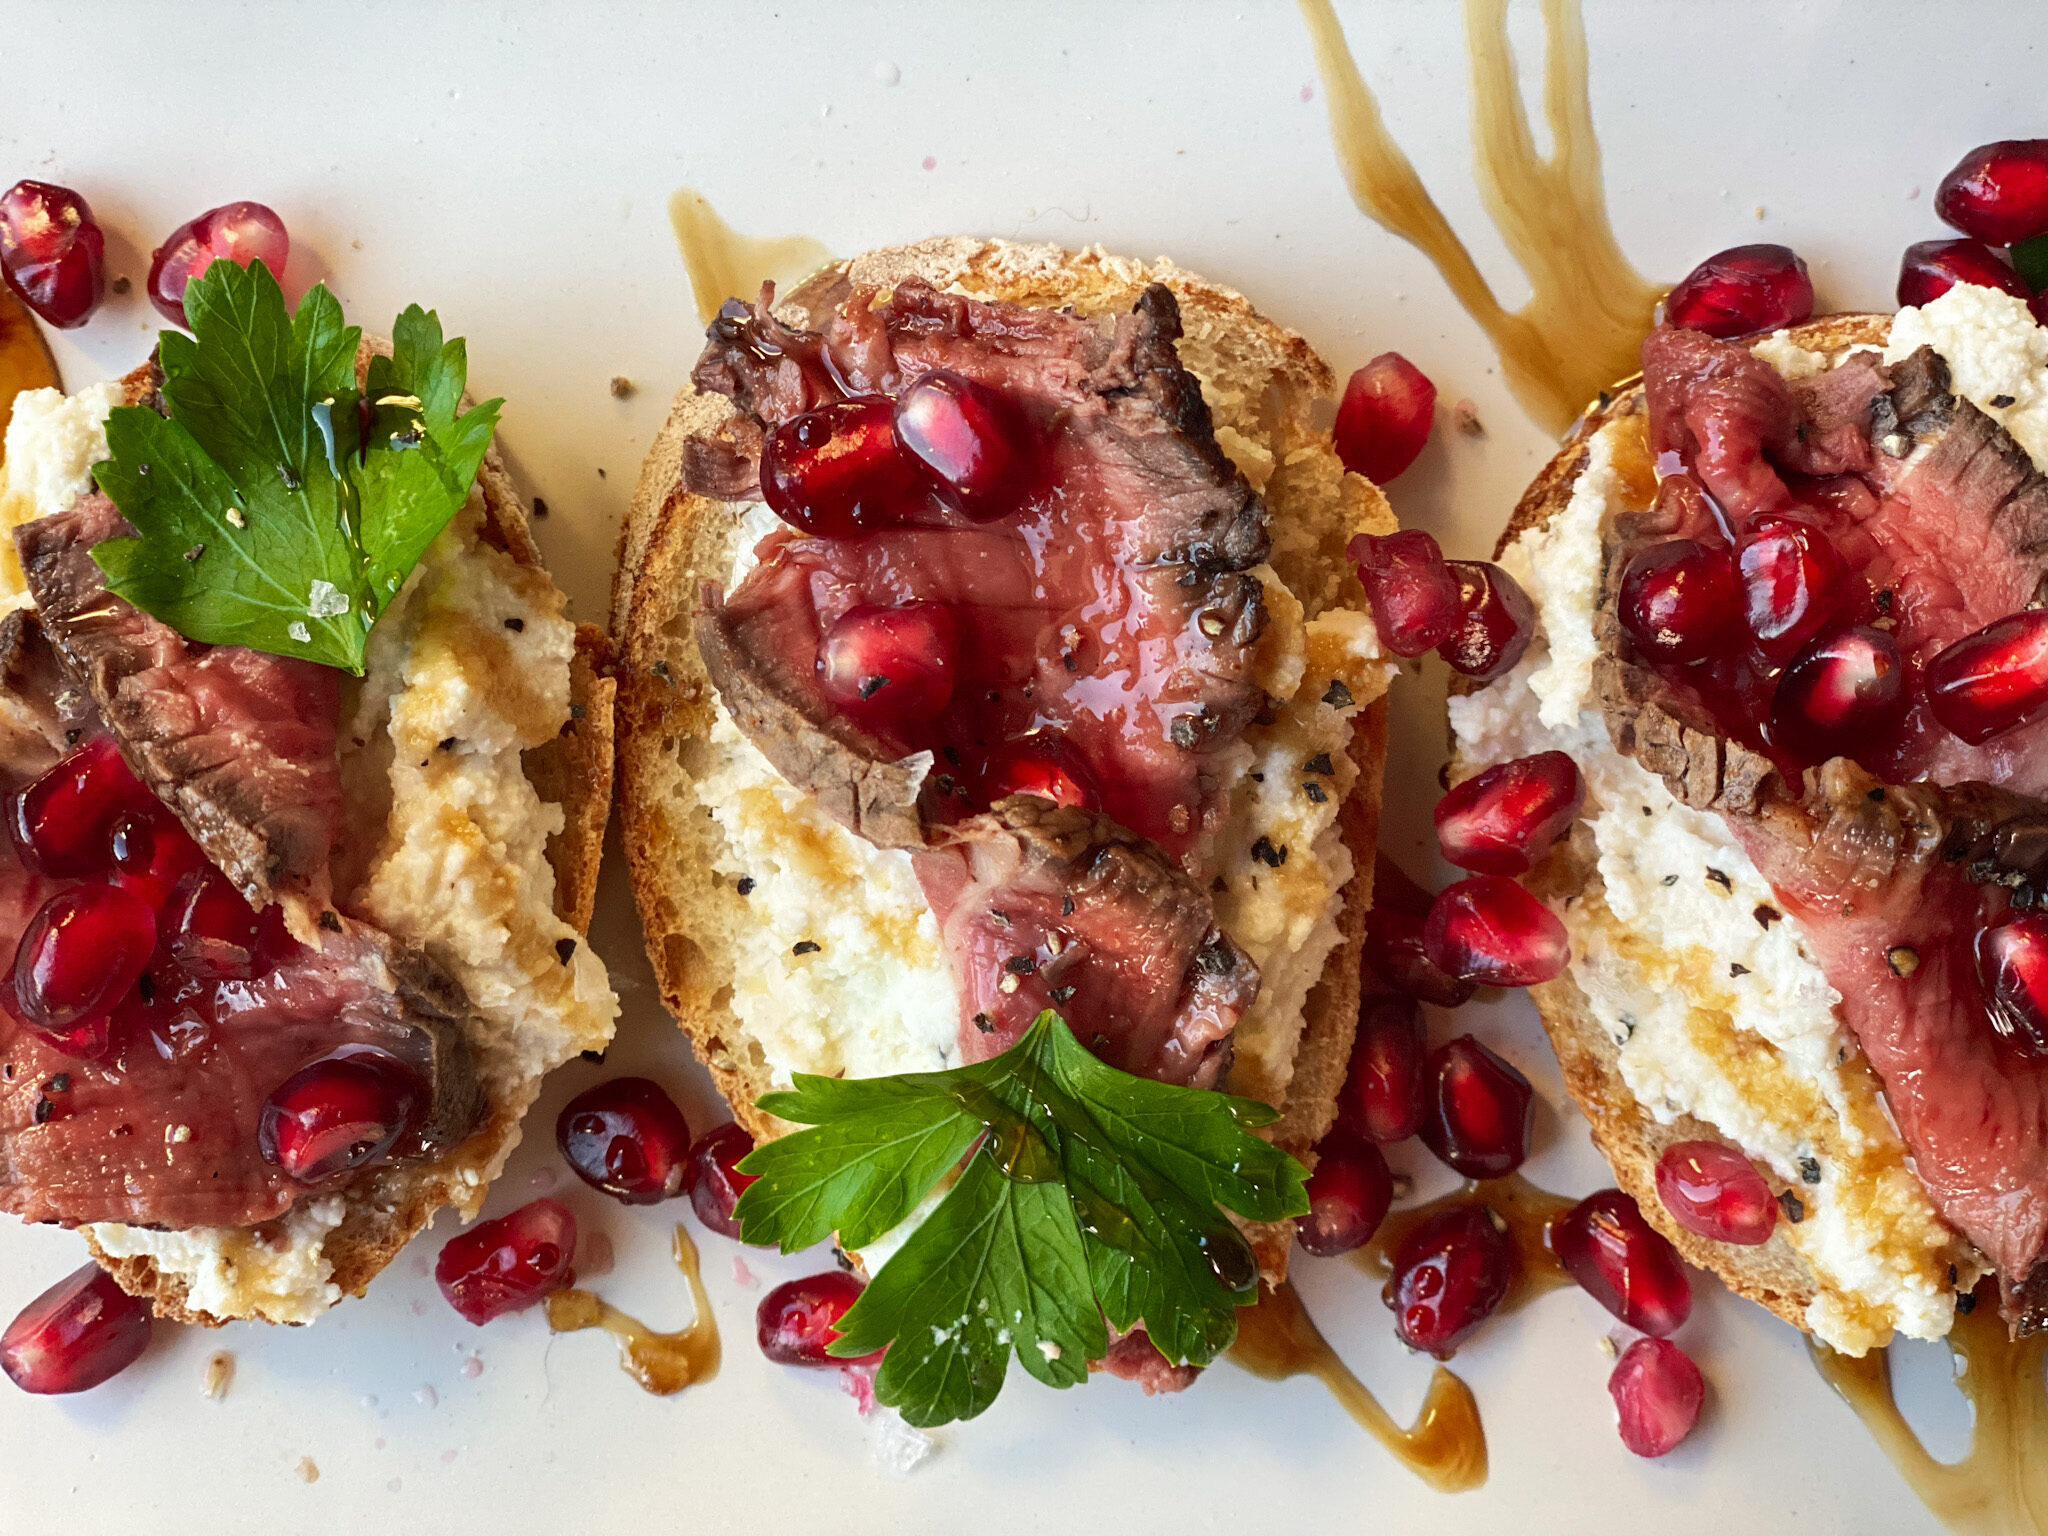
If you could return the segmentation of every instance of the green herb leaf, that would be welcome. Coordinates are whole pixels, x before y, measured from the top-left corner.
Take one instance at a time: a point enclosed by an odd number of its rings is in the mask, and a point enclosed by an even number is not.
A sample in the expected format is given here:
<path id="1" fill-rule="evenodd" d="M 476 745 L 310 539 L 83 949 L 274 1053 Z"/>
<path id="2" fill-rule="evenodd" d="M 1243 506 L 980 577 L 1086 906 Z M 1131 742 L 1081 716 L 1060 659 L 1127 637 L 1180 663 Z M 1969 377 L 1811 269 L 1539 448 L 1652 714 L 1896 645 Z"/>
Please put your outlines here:
<path id="1" fill-rule="evenodd" d="M 2010 252 L 2014 268 L 2031 289 L 2037 291 L 2048 286 L 2048 233 L 2012 245 Z"/>
<path id="2" fill-rule="evenodd" d="M 94 468 L 98 483 L 137 531 L 137 537 L 106 540 L 92 550 L 112 590 L 195 641 L 240 645 L 362 672 L 368 633 L 421 555 L 466 499 L 494 430 L 499 400 L 460 412 L 467 360 L 461 339 L 444 343 L 437 316 L 413 306 L 393 326 L 394 355 L 373 359 L 369 372 L 370 427 L 361 429 L 355 364 L 360 338 L 324 285 L 310 290 L 293 316 L 265 265 L 215 261 L 187 289 L 185 303 L 193 334 L 162 332 L 158 351 L 167 417 L 142 407 L 117 407 L 107 422 L 109 457 Z"/>
<path id="3" fill-rule="evenodd" d="M 1217 1207 L 1260 1221 L 1305 1213 L 1304 1169 L 1288 1155 L 1250 1133 L 1277 1118 L 1270 1106 L 1221 1094 L 1176 1087 L 1114 1071 L 1085 1050 L 1049 1011 L 1003 1056 L 952 1071 L 850 1081 L 799 1075 L 792 1090 L 764 1097 L 763 1110 L 810 1127 L 757 1148 L 739 1166 L 756 1177 L 736 1206 L 745 1240 L 795 1251 L 836 1232 L 842 1245 L 859 1250 L 910 1218 L 950 1174 L 958 1175 L 842 1320 L 832 1353 L 851 1358 L 886 1347 L 876 1396 L 919 1426 L 978 1415 L 996 1397 L 1012 1354 L 1048 1385 L 1073 1386 L 1107 1349 L 1108 1331 L 1142 1326 L 1169 1361 L 1206 1365 L 1235 1338 L 1237 1307 L 1257 1300 L 1256 1264 L 1246 1242 Z"/>

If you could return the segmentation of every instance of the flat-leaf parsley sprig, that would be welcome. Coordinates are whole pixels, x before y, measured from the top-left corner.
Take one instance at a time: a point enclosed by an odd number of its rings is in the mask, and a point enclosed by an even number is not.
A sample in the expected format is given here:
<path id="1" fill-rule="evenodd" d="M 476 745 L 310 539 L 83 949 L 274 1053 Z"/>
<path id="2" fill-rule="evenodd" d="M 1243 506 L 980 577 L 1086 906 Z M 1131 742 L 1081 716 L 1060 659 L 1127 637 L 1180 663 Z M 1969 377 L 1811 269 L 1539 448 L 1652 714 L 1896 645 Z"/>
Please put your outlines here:
<path id="1" fill-rule="evenodd" d="M 1257 1266 L 1248 1245 L 1218 1207 L 1252 1220 L 1273 1221 L 1307 1212 L 1303 1166 L 1251 1132 L 1278 1117 L 1262 1102 L 1159 1083 L 1111 1069 L 1078 1044 L 1065 1023 L 1049 1010 L 1002 1056 L 951 1071 L 851 1080 L 796 1074 L 793 1089 L 764 1096 L 761 1109 L 809 1128 L 757 1147 L 739 1166 L 755 1178 L 736 1205 L 745 1241 L 796 1251 L 836 1234 L 841 1246 L 859 1251 L 912 1216 L 950 1174 L 954 1180 L 841 1320 L 832 1354 L 854 1358 L 886 1347 L 875 1395 L 921 1427 L 977 1416 L 996 1398 L 1013 1352 L 1032 1375 L 1056 1388 L 1078 1384 L 1108 1347 L 1108 1331 L 1142 1326 L 1169 1362 L 1208 1364 L 1235 1339 L 1237 1307 L 1257 1301 Z"/>
<path id="2" fill-rule="evenodd" d="M 461 338 L 444 342 L 437 314 L 412 305 L 394 323 L 392 355 L 372 358 L 363 391 L 356 386 L 360 329 L 345 324 L 339 303 L 323 284 L 312 287 L 293 316 L 265 264 L 215 260 L 187 289 L 185 304 L 193 334 L 162 332 L 158 352 L 167 417 L 141 406 L 115 408 L 107 422 L 109 457 L 93 467 L 96 480 L 138 533 L 103 541 L 92 550 L 113 591 L 195 641 L 240 645 L 363 673 L 368 633 L 425 549 L 465 502 L 496 427 L 499 399 L 461 412 L 467 354 Z"/>

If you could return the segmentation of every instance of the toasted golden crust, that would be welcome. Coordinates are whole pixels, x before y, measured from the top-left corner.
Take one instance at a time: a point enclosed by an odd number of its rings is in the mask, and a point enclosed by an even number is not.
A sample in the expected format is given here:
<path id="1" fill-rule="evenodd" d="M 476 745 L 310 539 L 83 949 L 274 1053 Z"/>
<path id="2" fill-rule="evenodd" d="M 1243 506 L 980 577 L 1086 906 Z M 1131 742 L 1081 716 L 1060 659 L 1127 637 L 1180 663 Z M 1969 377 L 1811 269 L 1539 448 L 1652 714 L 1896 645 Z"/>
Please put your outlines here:
<path id="1" fill-rule="evenodd" d="M 632 883 L 660 991 L 742 1124 L 759 1139 L 782 1129 L 754 1103 L 771 1086 L 769 1068 L 726 1007 L 733 979 L 728 936 L 750 920 L 744 904 L 713 866 L 723 835 L 689 789 L 707 763 L 715 697 L 691 634 L 691 614 L 704 578 L 723 579 L 732 566 L 737 531 L 726 505 L 685 491 L 679 478 L 683 442 L 719 430 L 731 407 L 685 385 L 646 461 L 620 541 L 611 618 L 619 650 L 620 812 Z M 852 280 L 884 287 L 912 274 L 986 298 L 1099 313 L 1127 309 L 1147 281 L 1163 281 L 1176 293 L 1189 337 L 1182 359 L 1200 375 L 1226 449 L 1264 491 L 1272 516 L 1275 571 L 1312 614 L 1343 598 L 1363 607 L 1342 550 L 1358 523 L 1391 531 L 1393 518 L 1376 488 L 1343 472 L 1310 411 L 1335 390 L 1330 371 L 1301 338 L 1263 318 L 1243 297 L 1162 262 L 1143 265 L 1104 254 L 959 237 L 872 252 L 849 264 Z M 1356 1024 L 1359 949 L 1370 887 L 1386 741 L 1386 709 L 1378 699 L 1354 720 L 1352 755 L 1360 770 L 1339 824 L 1358 871 L 1346 889 L 1338 944 L 1309 997 L 1277 1139 L 1304 1154 L 1332 1123 Z M 1253 1233 L 1268 1278 L 1283 1275 L 1291 1223 Z M 830 269 L 791 295 L 799 306 L 839 275 Z"/>

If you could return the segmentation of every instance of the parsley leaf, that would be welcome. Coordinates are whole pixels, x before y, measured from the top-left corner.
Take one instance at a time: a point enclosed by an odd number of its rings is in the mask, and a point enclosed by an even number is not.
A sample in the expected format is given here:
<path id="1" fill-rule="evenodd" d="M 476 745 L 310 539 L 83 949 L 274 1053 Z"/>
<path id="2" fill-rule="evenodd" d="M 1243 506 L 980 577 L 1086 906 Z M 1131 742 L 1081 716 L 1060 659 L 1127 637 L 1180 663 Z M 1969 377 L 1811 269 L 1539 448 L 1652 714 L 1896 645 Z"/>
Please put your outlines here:
<path id="1" fill-rule="evenodd" d="M 1141 1326 L 1172 1362 L 1208 1364 L 1235 1339 L 1237 1307 L 1257 1300 L 1256 1261 L 1219 1206 L 1255 1221 L 1305 1213 L 1304 1170 L 1290 1156 L 1249 1133 L 1277 1119 L 1269 1105 L 1160 1083 L 1112 1070 L 1079 1045 L 1064 1022 L 1048 1011 L 1001 1057 L 949 1071 L 850 1081 L 798 1074 L 791 1090 L 763 1097 L 762 1109 L 808 1128 L 758 1147 L 739 1166 L 755 1178 L 736 1206 L 745 1240 L 795 1251 L 836 1232 L 842 1245 L 858 1250 L 906 1221 L 950 1176 L 953 1181 L 844 1317 L 832 1353 L 850 1358 L 886 1347 L 876 1396 L 920 1427 L 976 1416 L 996 1398 L 1013 1352 L 1032 1375 L 1052 1386 L 1074 1386 L 1108 1347 L 1108 1332 Z"/>
<path id="2" fill-rule="evenodd" d="M 166 416 L 141 406 L 116 408 L 107 422 L 109 456 L 93 473 L 138 534 L 104 541 L 92 550 L 112 590 L 196 642 L 244 645 L 363 673 L 368 633 L 421 555 L 467 498 L 495 428 L 500 400 L 460 412 L 467 356 L 461 339 L 444 342 L 437 316 L 413 305 L 393 325 L 393 355 L 371 359 L 365 396 L 356 388 L 359 335 L 324 284 L 310 289 L 293 316 L 265 264 L 215 261 L 188 287 L 185 303 L 193 334 L 162 332 L 158 352 Z"/>

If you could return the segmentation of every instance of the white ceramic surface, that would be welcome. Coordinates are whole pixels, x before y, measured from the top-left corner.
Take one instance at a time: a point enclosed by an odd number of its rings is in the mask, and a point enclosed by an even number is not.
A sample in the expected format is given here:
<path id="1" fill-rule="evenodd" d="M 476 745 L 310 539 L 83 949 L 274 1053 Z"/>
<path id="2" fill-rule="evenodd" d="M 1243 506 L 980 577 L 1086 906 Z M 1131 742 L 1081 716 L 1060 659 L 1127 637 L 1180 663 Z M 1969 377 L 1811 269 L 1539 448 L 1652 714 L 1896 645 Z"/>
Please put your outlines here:
<path id="1" fill-rule="evenodd" d="M 1464 554 L 1484 553 L 1547 444 L 1507 397 L 1488 348 L 1422 260 L 1355 212 L 1337 175 L 1305 32 L 1284 3 L 723 6 L 1 3 L 0 179 L 37 175 L 85 190 L 110 232 L 110 267 L 138 288 L 56 347 L 73 385 L 132 366 L 155 327 L 139 289 L 153 241 L 200 208 L 245 195 L 276 205 L 293 233 L 292 288 L 323 276 L 373 328 L 417 298 L 467 336 L 477 388 L 508 397 L 502 440 L 524 482 L 554 509 L 537 533 L 584 617 L 601 618 L 613 538 L 643 452 L 700 340 L 663 202 L 689 183 L 750 234 L 810 233 L 838 252 L 949 230 L 1159 252 L 1246 291 L 1345 370 L 1394 347 L 1480 412 L 1483 439 L 1443 432 L 1392 494 L 1398 511 Z M 536 1313 L 473 1329 L 444 1306 L 426 1275 L 447 1221 L 315 1329 L 163 1330 L 141 1366 L 72 1401 L 0 1392 L 0 1532 L 1082 1531 L 1087 1530 L 1910 1532 L 1934 1527 L 1782 1325 L 1710 1288 L 1684 1334 L 1713 1389 L 1701 1431 L 1664 1463 L 1638 1463 L 1616 1441 L 1604 1391 L 1606 1315 L 1569 1291 L 1485 1332 L 1457 1361 L 1485 1409 L 1494 1471 L 1482 1492 L 1433 1496 L 1365 1440 L 1311 1381 L 1269 1385 L 1222 1365 L 1185 1396 L 1149 1401 L 1117 1382 L 1057 1395 L 1015 1373 L 999 1404 L 908 1477 L 888 1474 L 835 1378 L 770 1368 L 752 1346 L 753 1303 L 724 1238 L 705 1239 L 706 1271 L 727 1350 L 718 1380 L 666 1401 L 643 1396 L 594 1334 L 550 1342 Z M 2047 13 L 2022 5 L 1690 4 L 1588 0 L 1593 96 L 1617 231 L 1644 272 L 1671 278 L 1720 245 L 1782 238 L 1807 255 L 1825 306 L 1887 307 L 1899 248 L 1940 232 L 1927 203 L 1940 172 L 1971 143 L 2037 131 Z M 1486 226 L 1470 173 L 1462 21 L 1452 3 L 1345 3 L 1339 8 L 1390 124 L 1505 296 L 1522 286 Z M 595 931 L 627 1005 L 608 1071 L 653 1071 L 705 1121 L 714 1099 L 655 1000 L 616 868 Z M 1393 1342 L 1383 1306 L 1348 1264 L 1302 1262 L 1300 1288 L 1347 1359 L 1405 1417 L 1427 1377 Z M 664 1258 L 675 1207 L 626 1211 L 575 1187 L 565 1196 L 619 1251 L 604 1292 L 659 1324 L 681 1321 L 685 1293 Z M 1578 1191 L 1603 1181 L 1521 1001 L 1470 1014 L 1542 1087 L 1536 1179 Z M 1437 674 L 1400 691 L 1387 817 L 1395 851 L 1420 870 L 1442 734 Z M 0 1314 L 80 1262 L 75 1236 L 0 1224 Z M 554 1111 L 600 1071 L 580 1064 L 559 1074 L 490 1209 L 509 1209 L 555 1177 Z M 1936 1348 L 1897 1353 L 1916 1413 L 1952 1454 L 1965 1421 Z M 1541 55 L 1536 7 L 1517 2 L 1511 29 L 1529 79 Z M 201 1397 L 206 1359 L 225 1347 L 238 1363 L 225 1401 Z M 752 1274 L 771 1280 L 818 1264 L 748 1254 Z"/>

